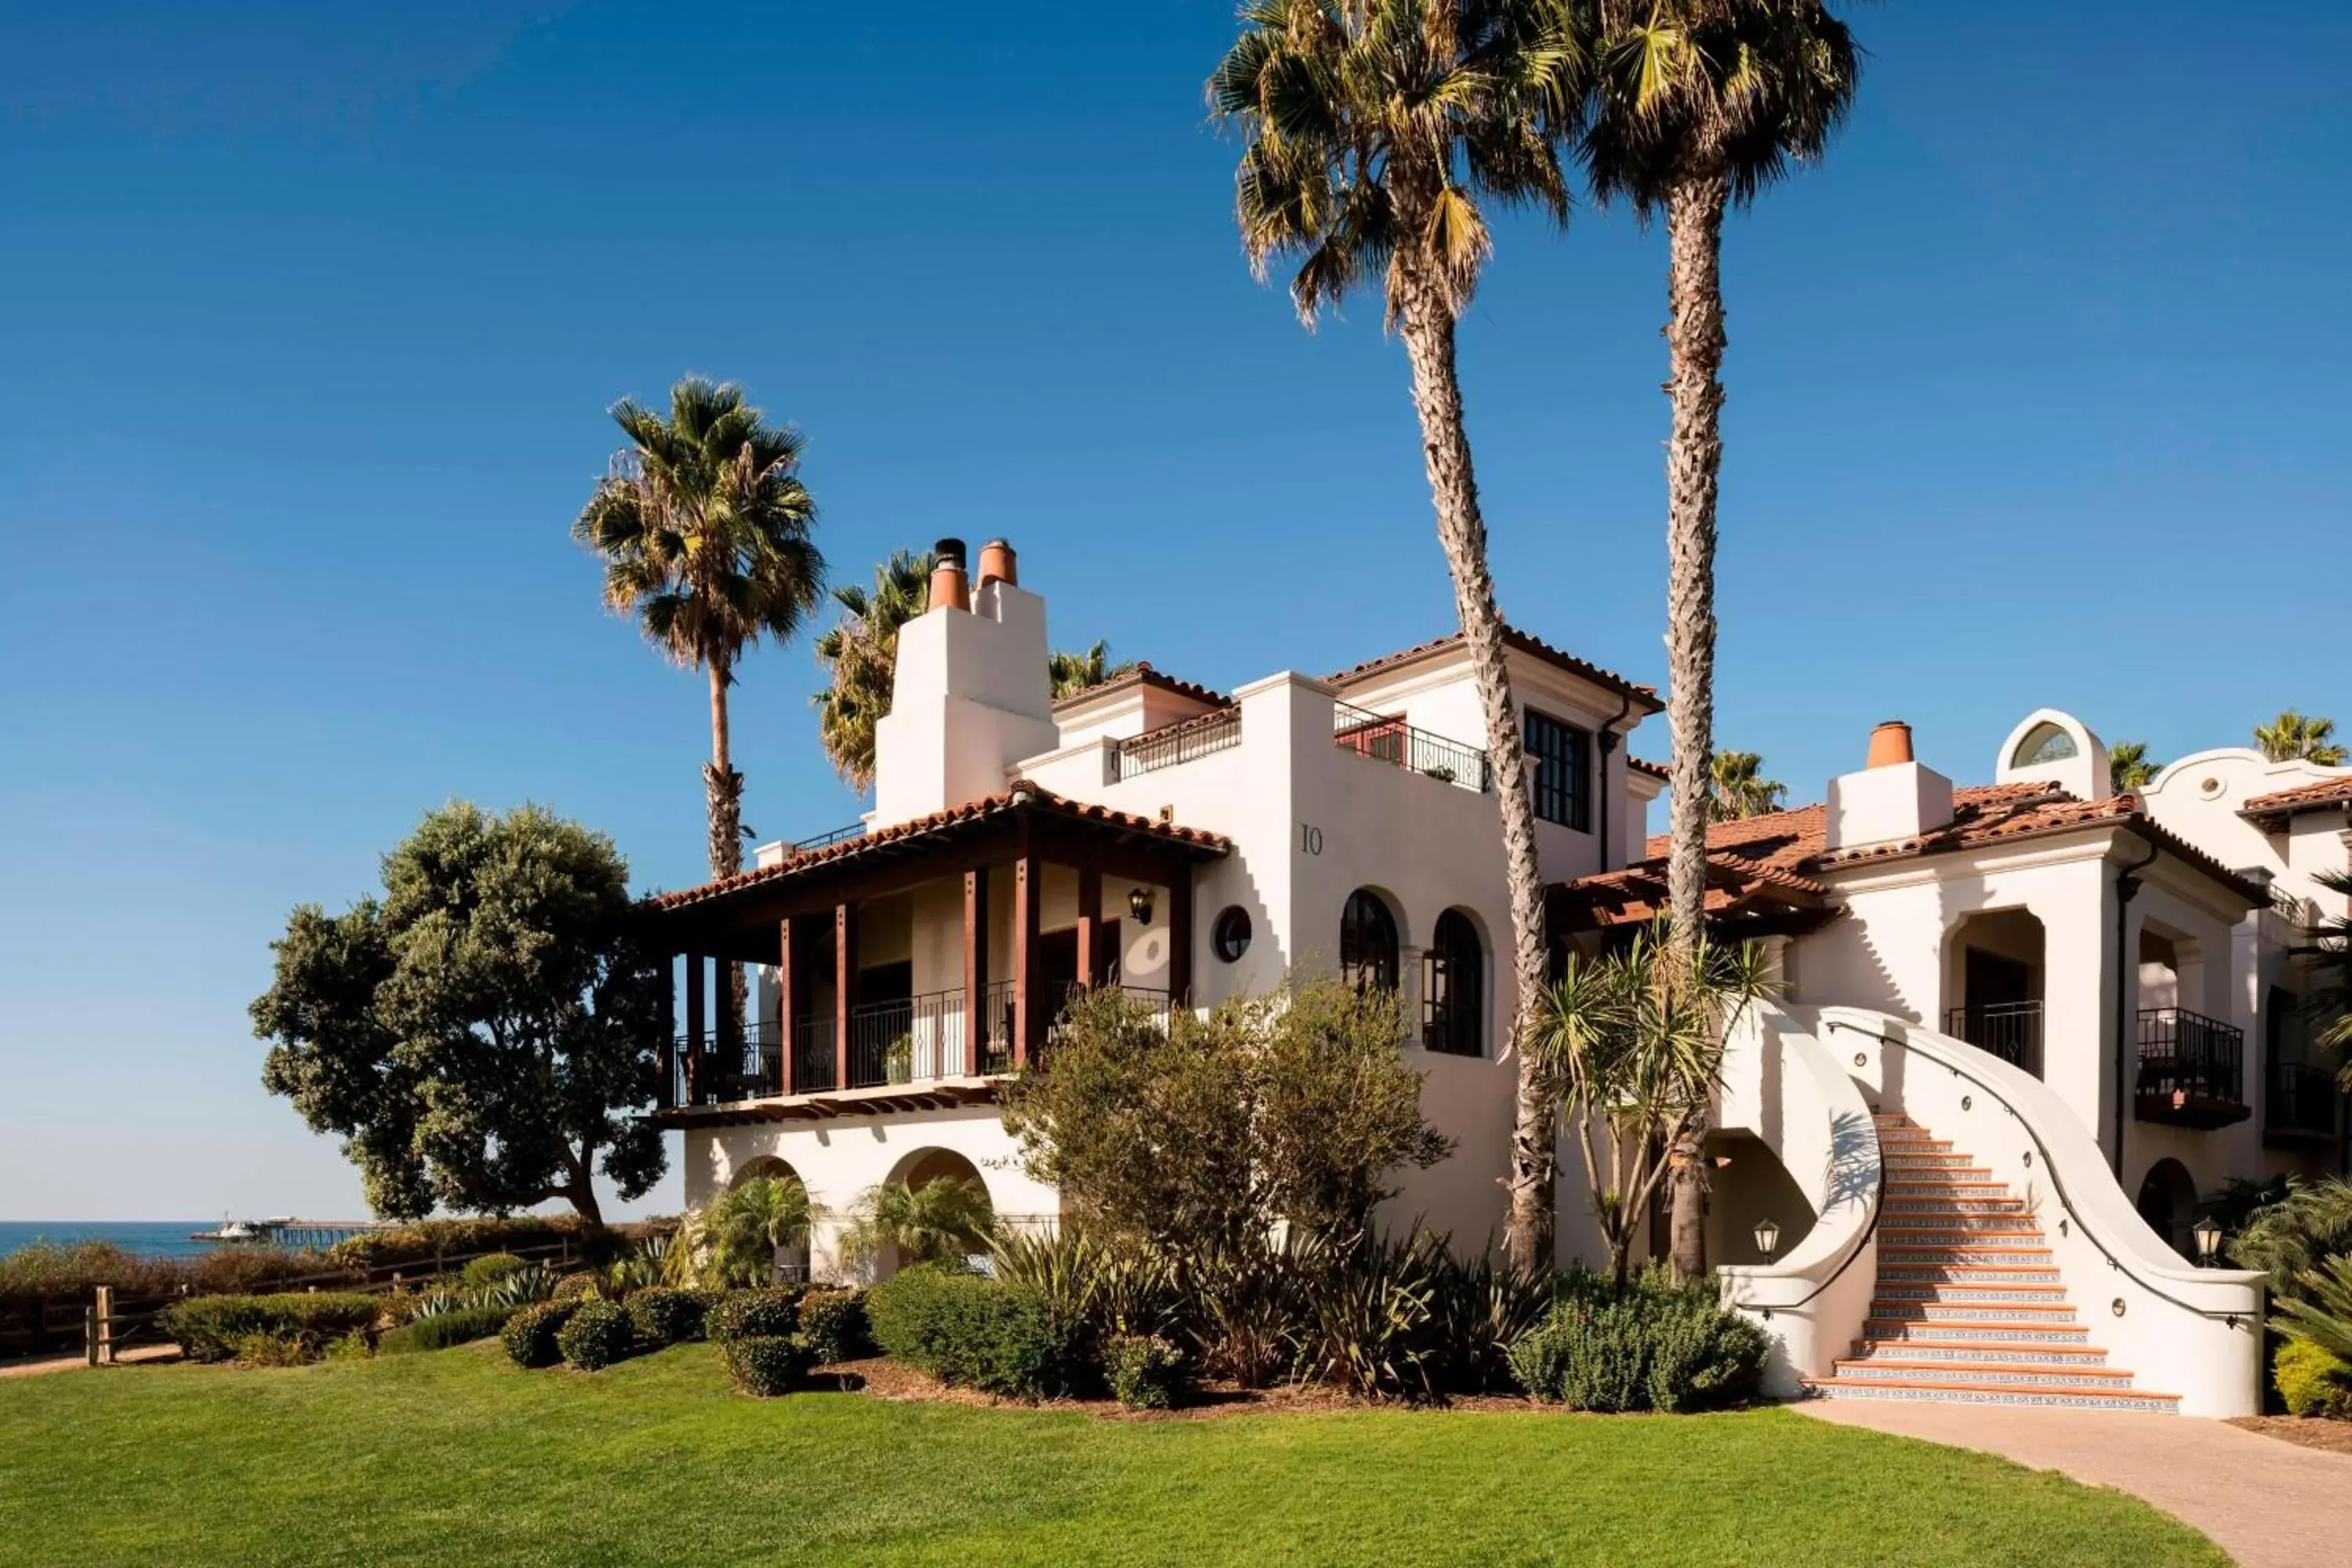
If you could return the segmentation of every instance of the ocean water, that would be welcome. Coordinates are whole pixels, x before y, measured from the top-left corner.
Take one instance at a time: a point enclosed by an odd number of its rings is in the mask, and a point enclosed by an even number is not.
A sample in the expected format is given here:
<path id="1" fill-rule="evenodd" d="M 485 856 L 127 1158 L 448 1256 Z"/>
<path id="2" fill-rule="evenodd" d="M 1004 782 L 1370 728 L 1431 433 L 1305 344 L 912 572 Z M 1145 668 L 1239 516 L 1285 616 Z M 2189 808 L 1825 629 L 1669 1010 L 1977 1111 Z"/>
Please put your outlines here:
<path id="1" fill-rule="evenodd" d="M 217 1227 L 217 1219 L 133 1222 L 0 1221 L 0 1258 L 38 1241 L 65 1244 L 91 1239 L 106 1241 L 137 1254 L 168 1257 L 197 1257 L 210 1250 L 207 1245 L 192 1240 L 192 1233 Z"/>

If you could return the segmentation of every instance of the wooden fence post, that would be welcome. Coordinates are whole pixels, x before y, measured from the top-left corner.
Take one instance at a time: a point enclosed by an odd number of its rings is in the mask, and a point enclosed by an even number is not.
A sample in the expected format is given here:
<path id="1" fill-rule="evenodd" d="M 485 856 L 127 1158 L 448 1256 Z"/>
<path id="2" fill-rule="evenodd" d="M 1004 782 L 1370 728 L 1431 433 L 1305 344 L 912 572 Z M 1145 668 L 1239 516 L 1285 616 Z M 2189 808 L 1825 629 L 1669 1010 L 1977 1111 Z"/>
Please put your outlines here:
<path id="1" fill-rule="evenodd" d="M 94 1309 L 93 1364 L 111 1365 L 114 1360 L 112 1324 L 113 1289 L 110 1285 L 100 1284 L 94 1288 L 95 1305 Z"/>
<path id="2" fill-rule="evenodd" d="M 84 1320 L 87 1364 L 91 1367 L 99 1366 L 98 1330 L 95 1307 L 84 1307 Z"/>

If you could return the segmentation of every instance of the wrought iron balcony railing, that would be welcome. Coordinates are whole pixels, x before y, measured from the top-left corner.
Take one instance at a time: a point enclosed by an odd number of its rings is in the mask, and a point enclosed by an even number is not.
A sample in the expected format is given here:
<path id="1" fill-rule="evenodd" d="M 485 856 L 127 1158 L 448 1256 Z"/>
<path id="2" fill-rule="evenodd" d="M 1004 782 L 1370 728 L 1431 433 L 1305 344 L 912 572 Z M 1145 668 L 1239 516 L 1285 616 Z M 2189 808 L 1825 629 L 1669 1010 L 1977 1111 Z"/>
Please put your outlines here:
<path id="1" fill-rule="evenodd" d="M 1242 715 L 1238 707 L 1211 712 L 1119 742 L 1108 754 L 1109 781 L 1114 783 L 1167 767 L 1175 766 L 1239 744 L 1242 737 Z"/>
<path id="2" fill-rule="evenodd" d="M 2140 1047 L 2137 1092 L 2145 1100 L 2198 1101 L 2228 1106 L 2244 1105 L 2242 1032 L 2235 1026 L 2186 1009 L 2168 1007 L 2139 1011 Z"/>
<path id="3" fill-rule="evenodd" d="M 2042 1072 L 2042 1002 L 2025 1002 L 1974 1005 L 1947 1010 L 1946 1033 L 1986 1051 L 2038 1078 Z"/>
<path id="4" fill-rule="evenodd" d="M 1334 703 L 1334 741 L 1339 748 L 1480 794 L 1492 790 L 1492 763 L 1485 751 L 1408 726 L 1401 719 L 1379 714 L 1344 703 Z"/>

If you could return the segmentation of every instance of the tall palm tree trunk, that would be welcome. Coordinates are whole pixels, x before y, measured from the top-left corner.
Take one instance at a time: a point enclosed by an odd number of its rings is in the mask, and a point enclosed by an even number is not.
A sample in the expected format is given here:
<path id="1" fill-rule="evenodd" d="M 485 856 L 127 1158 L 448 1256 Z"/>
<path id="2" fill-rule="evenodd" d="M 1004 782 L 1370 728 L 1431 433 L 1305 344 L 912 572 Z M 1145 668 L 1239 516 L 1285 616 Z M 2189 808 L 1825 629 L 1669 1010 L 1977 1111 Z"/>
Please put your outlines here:
<path id="1" fill-rule="evenodd" d="M 1673 417 L 1667 464 L 1669 518 L 1668 647 L 1670 681 L 1671 811 L 1668 879 L 1672 943 L 1686 953 L 1703 932 L 1712 745 L 1714 659 L 1717 627 L 1713 600 L 1723 393 L 1718 374 L 1727 341 L 1719 280 L 1721 228 L 1729 190 L 1728 179 L 1717 171 L 1678 180 L 1668 194 L 1670 395 Z M 1705 1272 L 1705 1179 L 1703 1113 L 1672 1151 L 1671 1234 L 1674 1271 L 1682 1279 Z"/>
<path id="2" fill-rule="evenodd" d="M 732 768 L 728 697 L 729 669 L 724 661 L 714 659 L 708 664 L 713 759 L 704 769 L 707 799 L 709 864 L 714 879 L 740 873 L 742 865 L 740 808 L 744 777 Z M 728 960 L 718 999 L 719 1039 L 739 1042 L 747 1003 L 746 979 L 740 963 Z"/>
<path id="3" fill-rule="evenodd" d="M 1423 432 L 1426 471 L 1437 516 L 1439 536 L 1454 581 L 1458 618 L 1470 652 L 1497 794 L 1511 909 L 1516 1008 L 1513 1033 L 1518 1072 L 1509 1170 L 1507 1249 L 1517 1266 L 1549 1268 L 1553 1247 L 1554 1106 L 1538 1072 L 1531 1046 L 1546 978 L 1543 890 L 1521 732 L 1512 705 L 1505 662 L 1504 627 L 1486 560 L 1486 539 L 1463 413 L 1455 361 L 1455 319 L 1435 286 L 1424 279 L 1408 285 L 1402 330 L 1412 366 L 1413 400 Z"/>

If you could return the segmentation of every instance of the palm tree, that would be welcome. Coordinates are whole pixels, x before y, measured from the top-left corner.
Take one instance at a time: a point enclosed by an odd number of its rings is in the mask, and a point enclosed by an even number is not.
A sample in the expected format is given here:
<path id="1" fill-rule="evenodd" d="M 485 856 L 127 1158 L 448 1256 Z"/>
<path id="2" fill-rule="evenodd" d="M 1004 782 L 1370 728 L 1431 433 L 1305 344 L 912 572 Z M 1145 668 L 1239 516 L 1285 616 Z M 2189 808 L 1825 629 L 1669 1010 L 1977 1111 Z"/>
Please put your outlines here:
<path id="1" fill-rule="evenodd" d="M 823 1213 L 798 1175 L 756 1177 L 730 1191 L 709 1206 L 705 1217 L 705 1234 L 709 1248 L 709 1270 L 719 1285 L 772 1283 L 780 1253 L 806 1245 L 814 1223 Z"/>
<path id="2" fill-rule="evenodd" d="M 573 537 L 605 563 L 604 600 L 613 612 L 636 619 L 647 639 L 681 667 L 704 671 L 709 687 L 712 757 L 705 767 L 709 866 L 714 878 L 740 871 L 742 775 L 732 765 L 727 695 L 743 655 L 764 637 L 788 642 L 819 599 L 825 564 L 810 535 L 816 508 L 796 472 L 803 440 L 796 429 L 770 427 L 739 386 L 689 375 L 674 386 L 667 417 L 625 398 L 609 411 L 629 440 L 572 526 Z M 733 1027 L 742 1018 L 744 986 L 740 967 L 731 965 L 721 1002 L 722 1025 Z"/>
<path id="3" fill-rule="evenodd" d="M 1052 697 L 1057 700 L 1121 677 L 1136 668 L 1135 661 L 1124 661 L 1115 665 L 1109 663 L 1107 642 L 1098 640 L 1082 653 L 1055 651 L 1048 658 Z"/>
<path id="4" fill-rule="evenodd" d="M 2111 793 L 2118 795 L 2141 790 L 2152 782 L 2167 764 L 2148 758 L 2147 743 L 2142 742 L 2117 742 L 2109 751 Z"/>
<path id="5" fill-rule="evenodd" d="M 1249 0 L 1241 32 L 1208 85 L 1213 114 L 1238 125 L 1245 142 L 1236 179 L 1236 211 L 1247 258 L 1262 277 L 1275 258 L 1297 258 L 1289 292 L 1307 325 L 1360 286 L 1381 289 L 1387 324 L 1404 340 L 1440 541 L 1452 574 L 1458 620 L 1471 657 L 1496 781 L 1511 900 L 1520 1071 L 1508 1177 L 1510 1257 L 1524 1268 L 1550 1262 L 1554 1105 L 1528 1052 L 1547 980 L 1542 890 L 1522 740 L 1505 664 L 1505 627 L 1491 574 L 1454 356 L 1456 326 L 1492 246 L 1481 200 L 1533 205 L 1564 226 L 1570 198 L 1556 149 L 1583 100 L 1581 53 L 1559 0 Z"/>
<path id="6" fill-rule="evenodd" d="M 1599 27 L 1593 109 L 1582 149 L 1599 198 L 1629 200 L 1646 219 L 1663 211 L 1669 242 L 1669 392 L 1672 414 L 1667 466 L 1669 516 L 1668 633 L 1672 760 L 1668 890 L 1672 941 L 1687 946 L 1699 941 L 1704 920 L 1715 654 L 1714 563 L 1723 392 L 1718 374 L 1727 341 L 1719 271 L 1723 217 L 1733 201 L 1746 205 L 1786 172 L 1790 160 L 1816 158 L 1852 103 L 1858 59 L 1849 33 L 1820 0 L 1592 0 Z M 1704 1236 L 1697 1207 L 1703 1201 L 1702 1124 L 1694 1121 L 1675 1158 L 1674 1196 L 1676 1241 Z M 1677 1272 L 1696 1272 L 1704 1259 L 1676 1252 Z"/>
<path id="7" fill-rule="evenodd" d="M 918 555 L 901 551 L 875 567 L 872 592 L 856 584 L 836 587 L 832 594 L 843 613 L 840 620 L 815 641 L 815 656 L 830 675 L 830 686 L 811 700 L 818 710 L 821 742 L 843 780 L 861 793 L 872 786 L 875 767 L 877 723 L 890 711 L 894 688 L 896 640 L 899 628 L 926 611 L 929 576 L 937 559 L 929 551 Z"/>
<path id="8" fill-rule="evenodd" d="M 840 1247 L 843 1263 L 856 1269 L 869 1267 L 893 1248 L 900 1263 L 954 1261 L 990 1249 L 1001 1232 L 984 1186 L 971 1177 L 940 1176 L 917 1188 L 895 1182 L 868 1188 L 856 1202 Z"/>
<path id="9" fill-rule="evenodd" d="M 1673 763 L 1668 889 L 1675 941 L 1696 941 L 1703 915 L 1716 626 L 1713 574 L 1723 391 L 1718 377 L 1726 340 L 1719 274 L 1722 220 L 1733 201 L 1746 205 L 1786 172 L 1790 160 L 1817 157 L 1853 101 L 1857 56 L 1847 30 L 1819 0 L 1594 0 L 1599 28 L 1593 109 L 1582 148 L 1597 196 L 1631 202 L 1645 220 L 1664 212 L 1670 247 L 1668 340 L 1673 426 L 1668 447 L 1670 726 Z"/>
<path id="10" fill-rule="evenodd" d="M 2283 710 L 2273 723 L 2256 726 L 2253 733 L 2256 745 L 2270 762 L 2305 760 L 2322 766 L 2343 766 L 2351 756 L 2344 746 L 2333 742 L 2335 725 L 2333 719 L 2305 716 L 2292 709 Z"/>
<path id="11" fill-rule="evenodd" d="M 1720 752 L 1715 754 L 1711 766 L 1710 821 L 1727 821 L 1769 814 L 1779 809 L 1789 793 L 1787 784 L 1760 776 L 1761 756 L 1753 752 Z"/>

